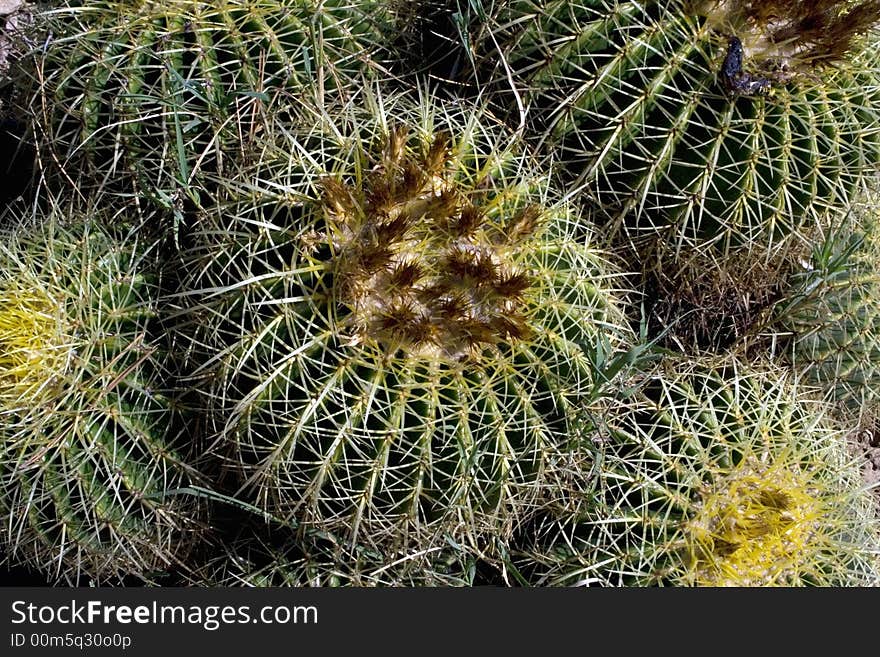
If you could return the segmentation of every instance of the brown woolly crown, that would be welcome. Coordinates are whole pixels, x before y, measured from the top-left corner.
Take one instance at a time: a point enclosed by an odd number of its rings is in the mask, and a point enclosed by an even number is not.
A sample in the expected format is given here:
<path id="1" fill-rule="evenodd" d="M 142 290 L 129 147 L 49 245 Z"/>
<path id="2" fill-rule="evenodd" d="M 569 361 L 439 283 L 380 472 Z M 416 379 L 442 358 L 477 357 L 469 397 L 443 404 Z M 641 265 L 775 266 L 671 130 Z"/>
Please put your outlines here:
<path id="1" fill-rule="evenodd" d="M 734 33 L 741 38 L 756 60 L 766 59 L 785 66 L 798 66 L 835 63 L 846 59 L 856 46 L 856 39 L 880 23 L 880 0 L 703 0 L 699 4 L 699 13 L 705 14 L 724 31 Z"/>
<path id="2" fill-rule="evenodd" d="M 450 140 L 446 133 L 437 133 L 420 154 L 407 147 L 409 136 L 405 128 L 392 129 L 378 161 L 361 184 L 353 186 L 333 178 L 324 179 L 322 204 L 327 226 L 326 240 L 333 254 L 334 288 L 338 301 L 348 308 L 353 343 L 375 343 L 391 353 L 401 349 L 422 356 L 436 356 L 455 360 L 480 353 L 484 347 L 526 337 L 531 333 L 523 310 L 533 277 L 517 265 L 518 255 L 536 229 L 541 211 L 533 205 L 522 208 L 502 223 L 488 217 L 486 209 L 493 201 L 475 189 L 467 189 L 455 180 L 448 164 Z"/>

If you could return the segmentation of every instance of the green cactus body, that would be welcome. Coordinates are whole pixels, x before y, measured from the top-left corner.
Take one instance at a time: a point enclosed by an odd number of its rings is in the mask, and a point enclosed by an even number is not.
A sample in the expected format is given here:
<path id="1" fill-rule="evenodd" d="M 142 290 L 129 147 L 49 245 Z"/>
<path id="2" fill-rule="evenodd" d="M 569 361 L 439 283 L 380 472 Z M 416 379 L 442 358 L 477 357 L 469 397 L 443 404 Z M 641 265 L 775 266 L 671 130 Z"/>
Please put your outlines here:
<path id="1" fill-rule="evenodd" d="M 292 138 L 278 147 L 280 172 L 313 168 L 312 189 L 287 187 L 276 172 L 260 172 L 251 195 L 216 213 L 224 225 L 206 232 L 201 249 L 193 252 L 188 296 L 195 300 L 183 316 L 200 327 L 192 346 L 214 383 L 210 410 L 260 506 L 351 539 L 405 541 L 406 535 L 437 526 L 458 536 L 507 531 L 552 477 L 553 455 L 568 445 L 566 414 L 572 398 L 588 393 L 597 382 L 586 353 L 603 336 L 617 348 L 629 339 L 612 285 L 613 269 L 601 253 L 572 236 L 576 223 L 566 206 L 549 202 L 552 194 L 529 160 L 506 147 L 502 130 L 482 123 L 474 109 L 433 107 L 430 100 L 366 97 L 367 109 L 350 108 L 310 137 Z M 317 158 L 291 167 L 289 153 Z M 313 137 L 318 147 L 304 148 Z"/>
<path id="2" fill-rule="evenodd" d="M 845 226 L 828 232 L 825 240 L 814 248 L 812 256 L 792 279 L 789 289 L 778 305 L 773 321 L 773 331 L 789 337 L 787 355 L 792 365 L 825 390 L 846 409 L 858 413 L 864 404 L 876 401 L 880 392 L 880 343 L 878 333 L 880 326 L 880 273 L 877 269 L 879 240 L 876 219 L 867 216 L 856 228 Z"/>
<path id="3" fill-rule="evenodd" d="M 877 559 L 880 531 L 873 497 L 861 480 L 860 463 L 849 454 L 844 436 L 827 417 L 827 407 L 813 400 L 782 374 L 752 370 L 728 360 L 715 363 L 670 362 L 646 379 L 639 397 L 605 418 L 611 435 L 601 450 L 601 474 L 597 492 L 580 518 L 565 517 L 529 559 L 542 564 L 541 583 L 566 584 L 709 586 L 837 586 L 876 585 L 880 579 L 880 563 Z"/>
<path id="4" fill-rule="evenodd" d="M 163 372 L 148 329 L 155 310 L 156 287 L 148 274 L 147 259 L 98 230 L 77 223 L 66 229 L 51 223 L 41 228 L 23 227 L 4 233 L 0 251 L 0 412 L 0 491 L 1 543 L 9 561 L 29 563 L 56 581 L 110 581 L 127 576 L 147 578 L 173 565 L 188 548 L 196 529 L 195 507 L 178 499 L 163 499 L 163 492 L 185 485 L 189 476 L 168 439 L 171 405 L 162 392 Z"/>
<path id="5" fill-rule="evenodd" d="M 70 179 L 83 166 L 105 185 L 134 171 L 137 183 L 148 193 L 158 188 L 165 192 L 192 183 L 201 172 L 222 173 L 225 160 L 241 155 L 259 125 L 262 113 L 275 103 L 279 94 L 297 94 L 307 88 L 330 95 L 345 94 L 352 77 L 368 69 L 381 45 L 385 20 L 381 2 L 317 2 L 310 0 L 225 0 L 219 3 L 196 0 L 140 0 L 134 3 L 109 0 L 90 0 L 84 4 L 69 3 L 41 14 L 46 29 L 52 32 L 45 54 L 37 54 L 38 75 L 31 110 L 45 126 L 42 138 Z"/>
<path id="6" fill-rule="evenodd" d="M 502 88 L 520 87 L 532 128 L 541 134 L 544 147 L 557 154 L 563 177 L 582 182 L 615 231 L 624 226 L 631 236 L 662 231 L 675 250 L 689 244 L 713 242 L 723 251 L 742 246 L 753 251 L 774 251 L 784 240 L 808 229 L 826 209 L 842 203 L 876 168 L 878 157 L 878 79 L 872 53 L 856 56 L 844 66 L 805 71 L 796 57 L 781 57 L 758 42 L 766 34 L 749 22 L 731 23 L 726 2 L 698 11 L 692 3 L 595 0 L 533 2 L 528 0 L 503 3 L 491 39 L 484 38 L 487 64 L 497 69 L 497 41 L 509 69 L 495 72 Z M 726 91 L 723 72 L 733 34 L 744 44 L 744 68 L 731 84 L 744 85 L 743 80 L 758 81 L 763 94 Z"/>

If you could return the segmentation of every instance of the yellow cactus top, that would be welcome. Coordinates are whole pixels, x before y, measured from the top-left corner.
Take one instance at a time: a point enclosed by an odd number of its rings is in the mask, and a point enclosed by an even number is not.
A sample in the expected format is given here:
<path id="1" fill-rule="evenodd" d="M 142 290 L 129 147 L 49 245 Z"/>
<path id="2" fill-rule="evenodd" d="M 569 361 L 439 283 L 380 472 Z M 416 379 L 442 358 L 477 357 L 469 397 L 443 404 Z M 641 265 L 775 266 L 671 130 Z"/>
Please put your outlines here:
<path id="1" fill-rule="evenodd" d="M 803 564 L 814 563 L 806 556 L 817 547 L 813 540 L 823 521 L 823 503 L 811 493 L 808 474 L 796 470 L 782 460 L 765 463 L 750 459 L 721 474 L 718 483 L 703 490 L 696 515 L 689 522 L 685 531 L 689 544 L 690 561 L 686 578 L 701 586 L 763 586 L 788 583 Z"/>
<path id="2" fill-rule="evenodd" d="M 30 404 L 56 377 L 65 371 L 71 356 L 71 341 L 65 338 L 61 318 L 62 314 L 59 304 L 44 291 L 37 288 L 29 289 L 0 281 L 0 405 L 6 410 Z"/>

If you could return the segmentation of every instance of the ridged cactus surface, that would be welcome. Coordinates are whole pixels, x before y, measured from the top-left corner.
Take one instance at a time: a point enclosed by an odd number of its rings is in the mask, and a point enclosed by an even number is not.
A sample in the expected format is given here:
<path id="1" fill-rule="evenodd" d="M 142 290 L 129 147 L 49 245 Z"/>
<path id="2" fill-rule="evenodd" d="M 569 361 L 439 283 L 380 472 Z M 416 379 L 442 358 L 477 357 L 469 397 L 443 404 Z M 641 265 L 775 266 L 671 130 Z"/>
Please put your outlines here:
<path id="1" fill-rule="evenodd" d="M 827 208 L 841 205 L 876 168 L 880 153 L 878 75 L 873 48 L 833 67 L 812 66 L 822 49 L 816 43 L 787 51 L 771 40 L 783 38 L 771 30 L 801 3 L 782 3 L 776 18 L 754 14 L 762 3 L 727 2 L 703 3 L 590 0 L 534 2 L 516 1 L 501 3 L 491 35 L 482 37 L 486 63 L 501 90 L 517 87 L 530 134 L 563 162 L 560 173 L 569 180 L 583 183 L 614 231 L 625 226 L 631 236 L 662 231 L 672 248 L 684 251 L 689 244 L 714 242 L 723 250 L 740 247 L 759 252 L 774 251 L 790 236 L 809 231 Z M 505 107 L 517 109 L 512 99 Z"/>
<path id="2" fill-rule="evenodd" d="M 276 527 L 271 530 L 272 537 L 259 535 L 267 532 L 254 532 L 251 527 L 236 540 L 225 542 L 222 549 L 195 568 L 196 575 L 190 583 L 201 586 L 253 587 L 308 587 L 471 586 L 479 576 L 477 555 L 459 545 L 452 545 L 441 540 L 431 545 L 423 544 L 408 550 L 377 550 L 362 546 L 347 547 L 330 538 L 311 536 L 295 541 L 278 540 Z"/>
<path id="3" fill-rule="evenodd" d="M 877 585 L 880 580 L 880 531 L 874 498 L 861 479 L 860 464 L 847 448 L 843 432 L 834 425 L 826 408 L 790 377 L 775 372 L 756 370 L 735 361 L 707 362 L 670 361 L 646 379 L 641 394 L 608 421 L 608 440 L 599 448 L 601 473 L 595 495 L 580 517 L 563 518 L 532 557 L 538 564 L 541 584 L 662 585 L 685 586 L 842 586 Z"/>
<path id="4" fill-rule="evenodd" d="M 286 93 L 293 97 L 307 89 L 332 96 L 345 95 L 352 77 L 376 65 L 387 27 L 384 3 L 371 1 L 257 0 L 140 0 L 136 1 L 88 0 L 82 3 L 70 1 L 39 14 L 39 28 L 50 36 L 36 53 L 30 110 L 39 120 L 37 140 L 42 143 L 45 166 L 60 166 L 64 180 L 77 180 L 80 185 L 117 183 L 119 177 L 135 173 L 135 183 L 148 194 L 158 187 L 167 196 L 197 180 L 200 173 L 223 171 L 228 159 L 243 155 L 264 114 Z M 83 169 L 90 177 L 79 177 Z"/>
<path id="5" fill-rule="evenodd" d="M 63 227 L 52 221 L 44 226 L 21 226 L 3 233 L 0 242 L 0 490 L 1 544 L 11 562 L 32 564 L 53 581 L 107 582 L 130 576 L 146 579 L 178 564 L 179 556 L 186 553 L 197 529 L 197 506 L 178 498 L 164 498 L 164 492 L 187 484 L 191 475 L 170 441 L 171 404 L 162 392 L 166 375 L 150 327 L 155 311 L 156 288 L 148 253 L 140 252 L 136 237 L 123 245 L 99 229 L 80 222 Z"/>
<path id="6" fill-rule="evenodd" d="M 851 410 L 857 412 L 864 404 L 876 401 L 880 392 L 880 271 L 880 241 L 875 209 L 855 225 L 850 222 L 828 231 L 823 241 L 817 243 L 810 258 L 804 261 L 802 268 L 792 279 L 790 287 L 778 305 L 773 329 L 786 338 L 787 355 L 792 365 Z"/>
<path id="7" fill-rule="evenodd" d="M 339 114 L 340 120 L 285 137 L 276 148 L 275 175 L 263 170 L 238 202 L 219 208 L 186 267 L 195 274 L 183 285 L 190 303 L 181 316 L 196 327 L 191 349 L 211 387 L 208 403 L 218 436 L 260 506 L 351 538 L 394 542 L 438 528 L 456 535 L 509 531 L 521 512 L 547 491 L 555 458 L 568 447 L 567 412 L 573 400 L 587 396 L 599 383 L 588 356 L 603 338 L 612 350 L 622 348 L 630 336 L 622 321 L 612 265 L 585 240 L 569 207 L 555 200 L 544 176 L 537 175 L 528 158 L 507 147 L 504 130 L 480 118 L 473 107 L 369 94 Z M 322 151 L 301 148 L 320 132 Z M 298 156 L 307 151 L 317 163 Z"/>

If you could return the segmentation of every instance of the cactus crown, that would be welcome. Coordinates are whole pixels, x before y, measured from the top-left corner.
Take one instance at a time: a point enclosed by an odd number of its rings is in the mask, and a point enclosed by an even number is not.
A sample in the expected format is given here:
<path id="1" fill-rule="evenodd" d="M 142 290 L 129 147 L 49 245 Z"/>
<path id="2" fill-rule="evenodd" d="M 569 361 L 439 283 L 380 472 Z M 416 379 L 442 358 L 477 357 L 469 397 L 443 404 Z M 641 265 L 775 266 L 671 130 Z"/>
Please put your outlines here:
<path id="1" fill-rule="evenodd" d="M 723 31 L 732 32 L 743 38 L 754 58 L 777 67 L 796 68 L 821 64 L 831 64 L 844 60 L 856 46 L 857 39 L 880 21 L 880 1 L 876 0 L 744 0 L 708 0 L 701 3 L 698 11 L 705 14 L 711 22 L 718 24 Z"/>
<path id="2" fill-rule="evenodd" d="M 448 135 L 436 133 L 424 153 L 412 153 L 407 147 L 407 129 L 400 127 L 391 131 L 378 163 L 359 189 L 334 179 L 325 179 L 322 206 L 327 222 L 327 240 L 334 254 L 334 273 L 339 299 L 349 310 L 354 342 L 374 342 L 392 353 L 399 348 L 415 355 L 456 359 L 478 354 L 486 345 L 527 336 L 530 332 L 523 314 L 522 297 L 533 283 L 528 273 L 514 263 L 510 255 L 527 245 L 541 211 L 533 206 L 524 207 L 502 224 L 487 217 L 485 210 L 458 191 L 448 168 Z"/>
<path id="3" fill-rule="evenodd" d="M 17 285 L 15 278 L 0 282 L 0 405 L 5 408 L 16 407 L 24 400 L 32 400 L 47 383 L 66 370 L 70 354 L 70 338 L 66 336 L 57 304 L 45 290 Z"/>
<path id="4" fill-rule="evenodd" d="M 809 553 L 809 546 L 828 510 L 825 504 L 812 493 L 808 474 L 791 468 L 783 461 L 762 462 L 754 457 L 742 461 L 728 471 L 720 481 L 702 491 L 694 517 L 687 525 L 690 579 L 702 586 L 735 585 L 763 585 L 769 582 L 788 581 L 799 560 Z"/>

